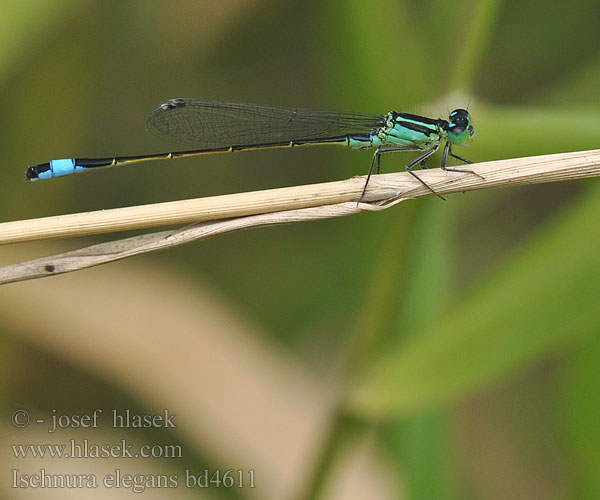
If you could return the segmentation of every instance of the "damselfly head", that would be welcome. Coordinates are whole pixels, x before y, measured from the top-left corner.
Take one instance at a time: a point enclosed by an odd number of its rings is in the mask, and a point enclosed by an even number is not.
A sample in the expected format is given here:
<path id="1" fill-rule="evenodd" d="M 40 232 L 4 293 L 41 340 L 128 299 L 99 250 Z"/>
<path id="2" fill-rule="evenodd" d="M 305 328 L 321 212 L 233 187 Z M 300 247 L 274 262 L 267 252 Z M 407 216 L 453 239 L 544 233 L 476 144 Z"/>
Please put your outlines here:
<path id="1" fill-rule="evenodd" d="M 474 135 L 474 129 L 471 123 L 471 115 L 466 109 L 456 109 L 450 113 L 448 127 L 448 138 L 452 144 L 461 144 Z"/>

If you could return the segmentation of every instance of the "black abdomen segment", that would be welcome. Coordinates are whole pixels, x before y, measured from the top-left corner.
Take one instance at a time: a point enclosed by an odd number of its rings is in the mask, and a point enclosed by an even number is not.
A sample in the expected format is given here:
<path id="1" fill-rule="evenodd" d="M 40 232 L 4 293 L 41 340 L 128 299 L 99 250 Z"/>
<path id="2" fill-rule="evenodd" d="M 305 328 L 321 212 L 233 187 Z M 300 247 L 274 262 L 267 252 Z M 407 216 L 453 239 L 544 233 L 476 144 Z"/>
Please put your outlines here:
<path id="1" fill-rule="evenodd" d="M 276 148 L 329 144 L 350 145 L 351 140 L 361 140 L 368 141 L 369 134 L 348 136 L 339 136 L 327 138 L 277 142 L 265 144 L 247 145 L 239 145 L 224 147 L 146 155 L 103 158 L 82 158 L 54 160 L 33 166 L 29 166 L 26 172 L 26 180 L 46 179 L 88 171 L 99 168 L 130 164 L 148 161 L 197 156 L 201 155 Z"/>

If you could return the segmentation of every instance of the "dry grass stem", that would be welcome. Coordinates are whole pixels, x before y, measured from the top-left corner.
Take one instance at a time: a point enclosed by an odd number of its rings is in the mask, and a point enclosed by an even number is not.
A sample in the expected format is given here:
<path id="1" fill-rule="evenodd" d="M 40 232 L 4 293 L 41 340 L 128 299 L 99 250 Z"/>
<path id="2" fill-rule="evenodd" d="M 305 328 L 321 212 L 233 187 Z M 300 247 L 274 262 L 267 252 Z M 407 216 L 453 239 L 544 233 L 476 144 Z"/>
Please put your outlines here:
<path id="1" fill-rule="evenodd" d="M 62 254 L 12 265 L 0 269 L 0 284 L 69 272 L 184 243 L 244 228 L 337 217 L 361 212 L 382 210 L 403 201 L 434 195 L 407 172 L 373 175 L 361 204 L 357 202 L 364 188 L 365 177 L 356 177 L 341 181 L 195 199 L 11 222 L 0 224 L 0 244 L 4 244 L 62 237 L 69 237 L 178 224 L 195 223 L 181 229 L 148 234 L 96 245 Z M 440 169 L 420 170 L 418 175 L 441 195 L 487 188 L 561 181 L 600 176 L 600 150 L 587 151 L 511 159 L 474 164 L 465 166 L 482 177 L 466 173 L 447 172 Z"/>

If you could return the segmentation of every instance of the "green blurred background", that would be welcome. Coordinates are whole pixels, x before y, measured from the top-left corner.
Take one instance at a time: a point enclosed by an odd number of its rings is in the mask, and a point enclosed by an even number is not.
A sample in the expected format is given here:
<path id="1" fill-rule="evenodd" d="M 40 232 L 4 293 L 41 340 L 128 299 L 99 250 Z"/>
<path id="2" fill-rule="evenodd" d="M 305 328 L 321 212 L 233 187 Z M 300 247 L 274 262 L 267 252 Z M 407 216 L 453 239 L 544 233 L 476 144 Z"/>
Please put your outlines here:
<path id="1" fill-rule="evenodd" d="M 63 489 L 14 487 L 14 473 L 86 473 L 177 474 L 179 488 L 147 488 L 145 498 L 600 499 L 600 338 L 600 227 L 600 185 L 594 180 L 467 193 L 408 202 L 384 212 L 290 226 L 250 230 L 82 272 L 0 288 L 3 423 L 1 487 L 5 498 L 131 498 L 131 488 Z M 141 154 L 174 149 L 145 131 L 145 116 L 163 99 L 182 97 L 383 113 L 391 109 L 447 116 L 449 109 L 468 106 L 474 118 L 476 140 L 457 153 L 477 161 L 597 148 L 600 128 L 600 3 L 590 0 L 576 2 L 440 0 L 280 2 L 269 0 L 138 1 L 4 0 L 0 34 L 1 221 L 6 221 L 342 179 L 366 173 L 371 153 L 328 148 L 270 151 L 152 163 L 37 183 L 23 182 L 26 166 L 55 158 Z M 181 459 L 16 459 L 10 444 L 61 443 L 70 441 L 179 444 Z M 34 418 L 49 419 L 52 414 L 85 415 L 100 407 L 106 418 L 98 429 L 63 429 L 49 435 L 44 423 L 18 429 L 10 424 L 10 415 L 22 407 Z M 184 470 L 200 475 L 203 471 L 254 470 L 256 488 L 187 488 Z M 109 236 L 3 247 L 3 265 L 115 238 Z M 165 408 L 176 415 L 177 429 L 114 429 L 109 424 L 110 409 L 160 415 Z M 384 162 L 385 170 L 399 169 L 409 156 L 395 155 Z"/>

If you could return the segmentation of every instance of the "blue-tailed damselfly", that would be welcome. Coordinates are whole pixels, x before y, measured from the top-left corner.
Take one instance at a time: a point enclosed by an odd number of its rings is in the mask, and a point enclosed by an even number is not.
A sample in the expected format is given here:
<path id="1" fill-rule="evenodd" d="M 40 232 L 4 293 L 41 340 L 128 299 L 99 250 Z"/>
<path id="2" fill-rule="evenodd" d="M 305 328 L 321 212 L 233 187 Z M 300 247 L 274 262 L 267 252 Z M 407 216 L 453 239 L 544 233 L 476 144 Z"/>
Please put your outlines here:
<path id="1" fill-rule="evenodd" d="M 411 170 L 415 165 L 426 168 L 426 161 L 444 144 L 441 168 L 450 171 L 475 173 L 469 170 L 446 168 L 447 158 L 451 156 L 466 163 L 471 162 L 453 153 L 452 146 L 465 143 L 474 133 L 470 113 L 464 109 L 456 109 L 450 113 L 449 120 L 429 118 L 412 114 L 391 111 L 383 115 L 369 115 L 357 113 L 288 108 L 248 104 L 229 103 L 183 98 L 177 98 L 163 102 L 152 111 L 148 119 L 148 127 L 152 132 L 178 143 L 198 148 L 193 150 L 135 156 L 61 159 L 27 167 L 26 180 L 46 179 L 101 168 L 153 160 L 167 159 L 209 154 L 261 149 L 323 144 L 337 144 L 359 149 L 377 148 L 372 159 L 363 194 L 376 164 L 379 174 L 382 154 L 400 151 L 422 151 L 422 154 L 405 166 L 406 170 L 437 195 L 435 191 Z"/>

